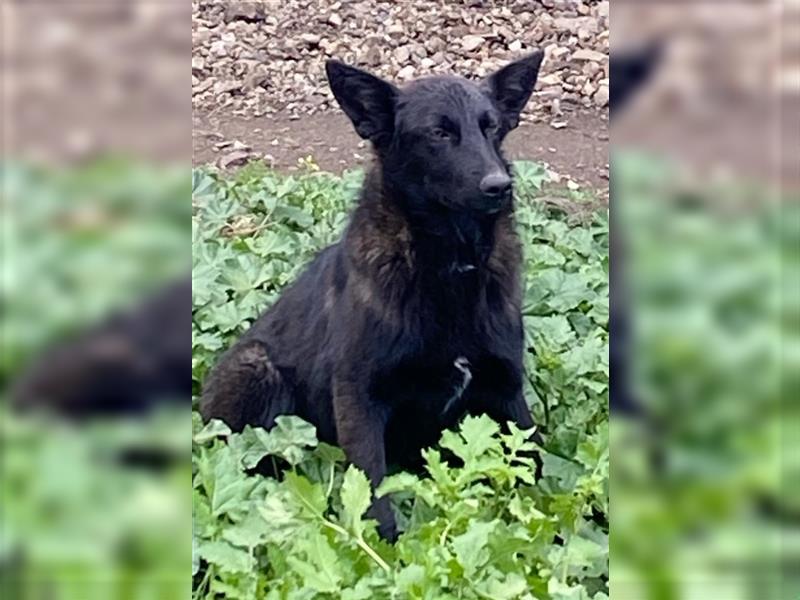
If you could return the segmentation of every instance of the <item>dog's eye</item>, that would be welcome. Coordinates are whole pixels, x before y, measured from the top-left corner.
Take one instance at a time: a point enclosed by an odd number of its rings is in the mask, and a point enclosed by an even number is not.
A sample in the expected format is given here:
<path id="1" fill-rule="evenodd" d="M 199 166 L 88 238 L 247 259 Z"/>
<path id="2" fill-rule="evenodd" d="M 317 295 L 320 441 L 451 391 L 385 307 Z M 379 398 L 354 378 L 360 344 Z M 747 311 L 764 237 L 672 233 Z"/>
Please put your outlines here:
<path id="1" fill-rule="evenodd" d="M 484 131 L 486 135 L 492 135 L 496 134 L 499 129 L 499 125 L 495 122 L 490 122 L 484 127 Z"/>
<path id="2" fill-rule="evenodd" d="M 441 140 L 449 140 L 451 137 L 451 133 L 445 129 L 440 127 L 435 128 L 431 129 L 431 136 L 436 139 Z"/>

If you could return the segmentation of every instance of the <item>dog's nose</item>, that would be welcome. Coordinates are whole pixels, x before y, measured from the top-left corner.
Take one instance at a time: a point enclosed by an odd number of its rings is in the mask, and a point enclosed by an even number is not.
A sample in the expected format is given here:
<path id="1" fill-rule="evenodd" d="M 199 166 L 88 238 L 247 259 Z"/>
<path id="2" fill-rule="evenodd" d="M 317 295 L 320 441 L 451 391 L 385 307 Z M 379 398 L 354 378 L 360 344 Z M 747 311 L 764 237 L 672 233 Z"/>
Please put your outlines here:
<path id="1" fill-rule="evenodd" d="M 510 190 L 511 184 L 511 179 L 508 174 L 501 171 L 495 171 L 483 177 L 479 185 L 481 192 L 490 196 L 501 196 L 505 194 Z"/>

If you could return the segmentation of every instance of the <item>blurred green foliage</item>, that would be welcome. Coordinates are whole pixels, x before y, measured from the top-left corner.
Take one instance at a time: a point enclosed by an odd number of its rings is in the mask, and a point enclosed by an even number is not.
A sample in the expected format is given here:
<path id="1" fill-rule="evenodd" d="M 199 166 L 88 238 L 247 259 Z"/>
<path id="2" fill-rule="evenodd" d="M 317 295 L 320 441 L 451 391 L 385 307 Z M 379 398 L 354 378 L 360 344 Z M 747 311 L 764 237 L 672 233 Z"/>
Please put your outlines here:
<path id="1" fill-rule="evenodd" d="M 0 258 L 4 267 L 0 298 L 3 308 L 3 351 L 0 355 L 0 382 L 5 382 L 32 355 L 57 339 L 99 320 L 110 312 L 135 304 L 166 281 L 189 269 L 190 180 L 185 170 L 148 167 L 118 159 L 107 159 L 76 169 L 49 170 L 10 163 L 0 165 L 2 200 L 3 241 Z"/>
<path id="2" fill-rule="evenodd" d="M 13 414 L 7 403 L 7 387 L 27 364 L 50 345 L 97 322 L 111 312 L 131 306 L 174 277 L 185 274 L 189 266 L 190 180 L 186 171 L 143 166 L 120 160 L 106 160 L 75 169 L 47 170 L 6 163 L 0 168 L 3 220 L 2 351 L 0 355 L 0 438 L 2 461 L 0 472 L 0 594 L 3 598 L 96 599 L 130 598 L 157 599 L 185 597 L 189 584 L 191 526 L 188 397 L 182 409 L 165 410 L 141 419 L 97 420 L 87 423 L 67 423 L 53 416 Z M 133 466 L 129 459 L 133 456 L 160 456 L 161 467 Z"/>
<path id="3" fill-rule="evenodd" d="M 233 435 L 218 421 L 203 427 L 195 412 L 194 461 L 194 596 L 198 598 L 501 598 L 607 599 L 608 492 L 608 221 L 605 209 L 566 211 L 536 201 L 548 176 L 541 164 L 516 163 L 517 221 L 525 251 L 526 288 L 523 312 L 528 346 L 526 396 L 545 439 L 543 479 L 534 481 L 532 464 L 519 453 L 533 447 L 524 432 L 502 435 L 489 419 L 466 419 L 459 432 L 445 432 L 440 445 L 463 459 L 462 468 L 445 465 L 437 448 L 426 452 L 427 478 L 400 472 L 385 482 L 381 492 L 392 491 L 403 535 L 393 547 L 377 539 L 374 522 L 362 520 L 371 497 L 365 476 L 354 468 L 346 469 L 341 450 L 317 443 L 313 427 L 296 418 L 284 418 L 271 433 L 253 427 Z M 349 171 L 340 178 L 316 171 L 311 164 L 299 175 L 279 175 L 253 163 L 231 177 L 198 170 L 193 179 L 193 372 L 197 391 L 220 352 L 230 345 L 297 275 L 313 254 L 339 238 L 363 174 Z M 248 472 L 265 455 L 288 466 L 282 481 Z"/>
<path id="4" fill-rule="evenodd" d="M 800 495 L 797 488 L 800 475 L 797 446 L 800 411 L 796 404 L 800 367 L 800 330 L 798 284 L 800 277 L 800 207 L 797 202 L 769 195 L 764 186 L 683 184 L 677 168 L 652 157 L 629 154 L 614 159 L 614 214 L 625 242 L 625 276 L 633 335 L 629 360 L 633 392 L 645 408 L 645 419 L 612 418 L 612 595 L 620 600 L 705 598 L 794 600 L 800 593 L 795 566 L 800 564 Z"/>
<path id="5" fill-rule="evenodd" d="M 250 430 L 223 446 L 194 419 L 192 486 L 195 512 L 194 536 L 189 535 L 187 414 L 160 413 L 143 420 L 71 425 L 51 419 L 12 415 L 2 403 L 2 533 L 0 537 L 0 590 L 5 598 L 184 598 L 193 571 L 196 596 L 207 597 L 211 589 L 235 598 L 252 590 L 281 597 L 504 597 L 601 598 L 605 592 L 608 535 L 607 358 L 607 222 L 602 214 L 589 224 L 534 201 L 546 176 L 538 164 L 519 164 L 519 218 L 527 263 L 525 318 L 529 340 L 527 397 L 546 438 L 545 478 L 533 484 L 508 449 L 509 441 L 479 419 L 444 437 L 441 446 L 464 452 L 484 448 L 460 469 L 444 467 L 428 454 L 429 479 L 400 474 L 389 481 L 406 534 L 394 549 L 380 542 L 363 516 L 366 494 L 362 475 L 345 467 L 339 450 L 317 443 L 309 427 L 293 419 L 272 433 Z M 634 314 L 634 388 L 651 416 L 645 420 L 613 420 L 613 567 L 610 587 L 614 598 L 795 599 L 800 591 L 792 566 L 800 562 L 796 389 L 800 370 L 800 211 L 796 202 L 764 202 L 763 187 L 683 188 L 671 167 L 645 156 L 615 160 L 615 207 L 626 235 L 628 282 Z M 55 173 L 7 165 L 3 167 L 3 348 L 0 374 L 5 383 L 35 354 L 50 343 L 139 298 L 185 268 L 188 261 L 188 177 L 110 160 L 89 168 Z M 255 165 L 226 178 L 198 171 L 193 180 L 194 317 L 193 322 L 193 376 L 198 386 L 215 357 L 269 304 L 316 250 L 337 239 L 361 174 L 278 176 Z M 142 447 L 173 457 L 167 469 L 156 472 L 122 466 L 121 458 Z M 295 466 L 282 482 L 244 473 L 255 459 L 270 454 Z M 553 544 L 555 533 L 571 542 Z"/>

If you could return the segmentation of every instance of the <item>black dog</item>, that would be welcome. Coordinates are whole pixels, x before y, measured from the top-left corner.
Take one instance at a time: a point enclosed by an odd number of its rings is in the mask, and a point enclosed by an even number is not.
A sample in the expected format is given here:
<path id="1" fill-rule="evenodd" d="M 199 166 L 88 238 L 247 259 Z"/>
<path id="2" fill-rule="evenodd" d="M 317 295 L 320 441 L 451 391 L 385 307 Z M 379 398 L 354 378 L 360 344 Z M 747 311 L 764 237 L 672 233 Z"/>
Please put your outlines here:
<path id="1" fill-rule="evenodd" d="M 205 419 L 221 418 L 236 430 L 247 424 L 270 427 L 279 414 L 295 414 L 316 425 L 320 439 L 340 444 L 351 462 L 364 469 L 375 485 L 385 476 L 387 462 L 413 468 L 420 459 L 420 449 L 435 443 L 443 429 L 452 426 L 466 413 L 486 413 L 502 423 L 512 421 L 524 429 L 534 426 L 523 396 L 523 333 L 521 313 L 521 252 L 512 217 L 512 179 L 499 147 L 507 133 L 518 125 L 520 113 L 531 95 L 543 55 L 539 52 L 508 65 L 478 84 L 456 77 L 434 77 L 416 81 L 402 89 L 362 71 L 331 60 L 327 65 L 328 78 L 335 97 L 361 137 L 372 142 L 377 159 L 364 184 L 358 205 L 341 241 L 323 251 L 283 295 L 222 358 L 206 382 L 201 409 Z M 385 538 L 396 536 L 395 522 L 387 498 L 381 498 L 371 508 Z"/>
<path id="2" fill-rule="evenodd" d="M 47 409 L 59 415 L 78 420 L 95 416 L 132 415 L 140 414 L 165 401 L 188 404 L 191 396 L 191 348 L 189 342 L 191 331 L 191 278 L 185 276 L 170 283 L 131 308 L 117 313 L 67 340 L 50 348 L 37 357 L 13 386 L 11 396 L 13 404 L 19 411 Z"/>
<path id="3" fill-rule="evenodd" d="M 610 345 L 609 349 L 610 373 L 610 389 L 609 406 L 612 414 L 636 415 L 640 413 L 642 407 L 633 392 L 630 377 L 630 366 L 633 360 L 631 348 L 631 308 L 625 278 L 626 253 L 624 228 L 619 226 L 614 204 L 619 200 L 613 192 L 613 159 L 610 191 L 611 234 L 609 283 L 610 287 L 610 313 L 609 317 Z M 619 114 L 640 88 L 646 84 L 659 63 L 664 52 L 664 43 L 658 39 L 643 46 L 613 51 L 610 58 L 611 94 L 609 107 L 610 115 Z"/>

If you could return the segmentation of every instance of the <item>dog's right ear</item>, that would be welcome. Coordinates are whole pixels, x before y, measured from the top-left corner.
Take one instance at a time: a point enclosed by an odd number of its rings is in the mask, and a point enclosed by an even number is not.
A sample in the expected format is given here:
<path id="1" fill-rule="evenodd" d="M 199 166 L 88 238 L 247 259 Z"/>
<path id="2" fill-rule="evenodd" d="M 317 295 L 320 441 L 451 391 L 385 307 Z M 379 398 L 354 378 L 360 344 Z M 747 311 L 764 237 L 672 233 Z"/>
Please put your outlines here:
<path id="1" fill-rule="evenodd" d="M 395 100 L 399 91 L 395 86 L 366 72 L 334 60 L 328 60 L 326 64 L 326 72 L 331 89 L 338 103 L 353 123 L 359 136 L 370 141 L 379 146 L 391 138 L 393 132 Z"/>

